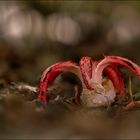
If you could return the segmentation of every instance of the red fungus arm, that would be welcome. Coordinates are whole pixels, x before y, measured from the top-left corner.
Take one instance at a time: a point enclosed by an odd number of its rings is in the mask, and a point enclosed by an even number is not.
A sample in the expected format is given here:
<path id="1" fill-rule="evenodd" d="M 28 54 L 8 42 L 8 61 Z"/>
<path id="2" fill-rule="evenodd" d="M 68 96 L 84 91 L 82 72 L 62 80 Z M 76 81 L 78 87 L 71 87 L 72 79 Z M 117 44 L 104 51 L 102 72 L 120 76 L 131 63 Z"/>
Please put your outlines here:
<path id="1" fill-rule="evenodd" d="M 122 75 L 121 71 L 118 71 L 120 70 L 116 68 L 118 67 L 113 66 L 109 66 L 105 68 L 104 71 L 107 76 L 112 82 L 115 88 L 121 95 L 121 96 L 125 98 L 126 96 L 126 91 L 124 81 L 122 77 Z"/>
<path id="2" fill-rule="evenodd" d="M 127 59 L 122 57 L 114 56 L 106 56 L 97 66 L 96 71 L 95 69 L 93 80 L 97 83 L 101 83 L 102 81 L 102 73 L 104 69 L 108 66 L 112 65 L 121 66 L 125 67 L 131 71 L 139 78 L 140 78 L 140 66 L 139 66 L 130 60 Z"/>
<path id="3" fill-rule="evenodd" d="M 75 74 L 81 79 L 80 70 L 79 65 L 78 67 L 75 63 L 68 61 L 64 62 L 59 62 L 47 68 L 43 73 L 40 80 L 39 93 L 38 98 L 44 102 L 45 103 L 49 102 L 48 101 L 48 99 L 46 91 L 47 87 L 52 83 L 59 74 L 65 71 L 71 72 Z M 79 96 L 81 95 L 76 95 Z"/>
<path id="4" fill-rule="evenodd" d="M 83 79 L 86 86 L 89 90 L 92 90 L 93 88 L 90 83 L 90 81 L 92 77 L 92 72 L 93 70 L 92 65 L 92 61 L 91 57 L 82 57 L 80 61 L 80 68 Z"/>

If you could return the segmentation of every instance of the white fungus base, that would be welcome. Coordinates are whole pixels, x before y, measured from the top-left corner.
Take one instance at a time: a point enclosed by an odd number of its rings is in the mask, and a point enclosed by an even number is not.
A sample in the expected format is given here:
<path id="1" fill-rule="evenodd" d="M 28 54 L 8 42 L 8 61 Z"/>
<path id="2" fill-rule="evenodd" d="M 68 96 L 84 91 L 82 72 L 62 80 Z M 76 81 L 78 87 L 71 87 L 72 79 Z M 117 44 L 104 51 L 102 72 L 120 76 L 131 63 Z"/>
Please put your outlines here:
<path id="1" fill-rule="evenodd" d="M 87 107 L 95 107 L 108 106 L 112 103 L 114 102 L 116 96 L 116 92 L 114 88 L 113 83 L 108 79 L 104 79 L 104 83 L 102 87 L 105 89 L 103 90 L 98 88 L 98 90 L 96 87 L 96 90 L 93 90 L 91 91 L 87 89 L 83 89 L 83 91 L 81 97 L 82 104 Z"/>

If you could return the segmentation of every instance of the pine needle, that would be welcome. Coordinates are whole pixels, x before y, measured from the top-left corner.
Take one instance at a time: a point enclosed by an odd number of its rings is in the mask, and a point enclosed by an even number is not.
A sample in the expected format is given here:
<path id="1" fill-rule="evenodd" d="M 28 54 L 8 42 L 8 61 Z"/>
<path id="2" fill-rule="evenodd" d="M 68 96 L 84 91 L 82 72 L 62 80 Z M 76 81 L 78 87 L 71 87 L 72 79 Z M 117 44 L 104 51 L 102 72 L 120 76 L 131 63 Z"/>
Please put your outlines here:
<path id="1" fill-rule="evenodd" d="M 128 88 L 128 92 L 132 101 L 133 101 L 132 86 L 132 83 L 131 76 L 129 76 Z"/>

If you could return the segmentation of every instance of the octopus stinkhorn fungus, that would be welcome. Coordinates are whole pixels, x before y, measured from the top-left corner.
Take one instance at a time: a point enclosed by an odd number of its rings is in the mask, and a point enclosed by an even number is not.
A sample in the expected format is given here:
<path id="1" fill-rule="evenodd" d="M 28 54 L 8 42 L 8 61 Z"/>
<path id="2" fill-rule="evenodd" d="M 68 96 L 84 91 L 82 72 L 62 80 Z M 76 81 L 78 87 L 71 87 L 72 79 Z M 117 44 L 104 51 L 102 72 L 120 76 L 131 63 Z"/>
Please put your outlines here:
<path id="1" fill-rule="evenodd" d="M 103 59 L 99 61 L 93 61 L 91 57 L 82 57 L 78 65 L 74 63 L 69 61 L 63 62 L 59 62 L 47 68 L 43 73 L 40 80 L 39 93 L 38 98 L 44 102 L 46 104 L 48 103 L 49 99 L 48 100 L 46 89 L 48 88 L 49 84 L 51 84 L 59 74 L 65 71 L 71 72 L 77 75 L 81 81 L 83 89 L 78 91 L 79 92 L 75 95 L 75 99 L 83 105 L 89 107 L 94 107 L 107 106 L 114 102 L 115 100 L 116 94 L 120 94 L 121 97 L 124 98 L 126 97 L 126 91 L 124 82 L 123 75 L 119 69 L 121 66 L 126 68 L 133 72 L 139 79 L 140 77 L 140 66 L 134 63 L 130 60 L 122 57 L 116 56 L 107 56 Z M 105 74 L 106 76 L 102 75 Z"/>

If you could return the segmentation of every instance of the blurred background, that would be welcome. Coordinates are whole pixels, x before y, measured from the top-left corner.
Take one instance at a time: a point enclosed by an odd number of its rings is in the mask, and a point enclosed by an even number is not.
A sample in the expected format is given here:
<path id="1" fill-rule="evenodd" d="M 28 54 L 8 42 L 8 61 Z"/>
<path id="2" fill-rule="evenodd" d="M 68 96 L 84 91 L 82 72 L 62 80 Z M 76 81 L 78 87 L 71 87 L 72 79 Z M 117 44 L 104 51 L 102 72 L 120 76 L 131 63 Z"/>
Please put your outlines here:
<path id="1" fill-rule="evenodd" d="M 19 1 L 13 0 L 15 1 L 0 1 L 0 71 L 0 78 L 7 81 L 4 82 L 21 81 L 36 85 L 38 84 L 38 80 L 43 70 L 50 65 L 61 60 L 70 60 L 78 62 L 81 57 L 87 55 L 95 59 L 103 58 L 103 55 L 118 55 L 132 59 L 136 63 L 140 64 L 139 54 L 140 50 L 140 1 L 90 1 L 80 0 L 76 1 L 54 0 L 29 0 Z"/>
<path id="2" fill-rule="evenodd" d="M 67 0 L 21 0 L 7 1 L 1 0 L 0 4 L 0 83 L 24 82 L 34 86 L 38 86 L 38 82 L 41 75 L 45 68 L 59 61 L 70 60 L 78 63 L 82 56 L 91 56 L 94 60 L 102 58 L 105 55 L 116 55 L 126 57 L 139 64 L 140 65 L 140 1 L 102 1 L 92 0 L 94 1 L 80 0 L 73 1 Z M 77 123 L 73 120 L 77 113 L 71 118 L 76 124 L 72 127 L 71 131 L 67 130 L 64 126 L 60 130 L 56 122 L 55 130 L 53 127 L 53 133 L 51 125 L 49 125 L 48 132 L 45 131 L 44 135 L 41 136 L 45 137 L 47 133 L 49 137 L 53 136 L 60 137 L 62 136 L 72 138 L 71 134 L 76 138 L 78 133 L 81 137 L 92 138 L 88 134 L 92 132 L 91 129 L 95 130 L 93 134 L 97 134 L 97 138 L 102 138 L 100 132 L 104 133 L 104 129 L 108 130 L 107 136 L 113 137 L 114 134 L 121 138 L 125 135 L 125 138 L 132 138 L 135 134 L 135 138 L 139 137 L 139 133 L 133 130 L 139 130 L 139 126 L 133 124 L 138 124 L 136 121 L 132 123 L 127 127 L 127 124 L 134 119 L 132 116 L 128 118 L 117 128 L 114 127 L 117 123 L 107 118 L 103 119 L 102 117 L 96 121 L 98 117 L 97 115 L 93 120 L 91 119 L 95 114 L 93 112 L 89 121 L 84 117 L 77 119 L 81 122 L 84 121 L 86 125 Z M 115 134 L 114 130 L 118 129 L 123 130 L 124 123 L 126 126 L 128 131 L 123 133 Z M 44 117 L 41 113 L 41 118 L 38 114 L 32 114 L 37 116 L 37 125 L 44 122 L 38 121 Z M 25 115 L 26 119 L 31 115 L 32 111 L 28 110 L 29 115 L 19 114 L 21 118 Z M 135 79 L 134 83 L 136 88 L 140 89 L 140 84 Z M 24 121 L 19 121 L 13 125 L 18 126 L 18 123 L 24 125 Z M 8 122 L 13 124 L 18 117 Z M 102 127 L 101 123 L 105 123 L 108 119 L 106 126 Z M 72 125 L 65 121 L 63 125 Z M 95 126 L 89 124 L 91 120 Z M 11 133 L 12 127 L 8 127 Z M 137 113 L 137 117 L 139 120 L 140 116 Z M 2 125 L 3 120 L 1 118 L 0 122 Z M 0 127 L 4 130 L 4 125 Z M 29 118 L 26 123 L 31 121 Z M 34 135 L 36 132 L 34 129 L 33 131 Z M 108 124 L 111 128 L 106 127 Z M 99 125 L 95 124 L 99 122 Z M 113 124 L 113 130 L 111 130 Z M 28 128 L 32 130 L 32 127 Z M 18 132 L 16 128 L 16 133 Z M 34 124 L 33 120 L 32 124 Z M 111 131 L 110 135 L 109 131 Z"/>

